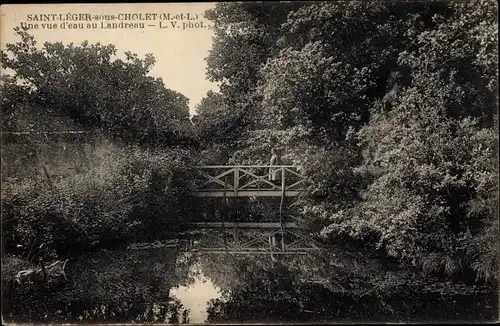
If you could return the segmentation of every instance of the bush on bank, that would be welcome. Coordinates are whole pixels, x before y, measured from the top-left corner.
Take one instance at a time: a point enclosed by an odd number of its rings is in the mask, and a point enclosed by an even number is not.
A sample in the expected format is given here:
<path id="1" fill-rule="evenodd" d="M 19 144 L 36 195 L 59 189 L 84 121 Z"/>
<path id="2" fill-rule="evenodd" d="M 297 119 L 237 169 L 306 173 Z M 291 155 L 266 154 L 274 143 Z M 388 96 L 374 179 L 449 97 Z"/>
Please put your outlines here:
<path id="1" fill-rule="evenodd" d="M 111 144 L 102 142 L 86 153 L 87 165 L 82 171 L 63 175 L 60 164 L 44 165 L 39 168 L 39 173 L 13 182 L 5 181 L 2 191 L 2 199 L 3 225 L 6 251 L 10 253 L 23 254 L 29 259 L 33 258 L 40 246 L 45 250 L 43 254 L 51 256 L 70 255 L 87 250 L 118 245 L 140 240 L 148 240 L 159 237 L 182 222 L 186 210 L 182 208 L 183 199 L 189 192 L 187 163 L 188 151 L 183 149 L 149 150 Z M 58 162 L 57 156 L 51 162 Z"/>

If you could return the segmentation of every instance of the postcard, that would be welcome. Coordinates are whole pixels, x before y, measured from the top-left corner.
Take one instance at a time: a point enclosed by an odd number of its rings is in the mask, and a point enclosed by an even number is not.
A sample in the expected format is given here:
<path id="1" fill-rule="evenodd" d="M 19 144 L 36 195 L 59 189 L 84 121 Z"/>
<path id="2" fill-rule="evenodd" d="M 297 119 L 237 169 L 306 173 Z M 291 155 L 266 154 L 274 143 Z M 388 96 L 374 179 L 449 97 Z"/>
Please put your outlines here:
<path id="1" fill-rule="evenodd" d="M 0 7 L 1 114 L 2 318 L 3 324 L 188 324 L 405 323 L 498 322 L 499 238 L 498 199 L 498 7 L 495 0 L 462 2 L 347 1 L 66 4 L 7 4 Z"/>

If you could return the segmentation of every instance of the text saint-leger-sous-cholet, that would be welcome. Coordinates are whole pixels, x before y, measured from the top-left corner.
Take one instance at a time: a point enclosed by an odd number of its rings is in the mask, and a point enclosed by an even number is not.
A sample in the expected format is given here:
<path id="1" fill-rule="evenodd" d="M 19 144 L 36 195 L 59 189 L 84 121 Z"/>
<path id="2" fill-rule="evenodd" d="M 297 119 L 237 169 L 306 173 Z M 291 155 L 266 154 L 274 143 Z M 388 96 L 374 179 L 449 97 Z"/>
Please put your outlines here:
<path id="1" fill-rule="evenodd" d="M 65 21 L 87 21 L 98 20 L 111 21 L 115 20 L 122 21 L 142 21 L 161 20 L 167 21 L 174 20 L 194 20 L 198 19 L 198 15 L 189 13 L 180 13 L 176 14 L 166 13 L 130 13 L 108 14 L 93 15 L 86 13 L 68 13 L 64 14 L 27 14 L 26 21 L 31 22 L 42 22 Z"/>

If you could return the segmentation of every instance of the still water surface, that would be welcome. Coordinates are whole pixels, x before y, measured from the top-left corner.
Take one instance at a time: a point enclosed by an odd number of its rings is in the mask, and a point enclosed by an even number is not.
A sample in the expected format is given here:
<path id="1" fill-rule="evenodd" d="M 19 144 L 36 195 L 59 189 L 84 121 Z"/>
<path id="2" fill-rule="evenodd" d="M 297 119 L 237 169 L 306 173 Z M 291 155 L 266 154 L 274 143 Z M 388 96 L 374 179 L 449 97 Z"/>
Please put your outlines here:
<path id="1" fill-rule="evenodd" d="M 107 250 L 83 255 L 69 262 L 67 268 L 68 281 L 44 287 L 10 284 L 4 292 L 4 315 L 9 321 L 80 322 L 111 322 L 120 323 L 143 322 L 164 323 L 307 322 L 392 321 L 492 320 L 499 309 L 496 294 L 485 294 L 470 286 L 451 291 L 447 284 L 434 284 L 434 289 L 419 285 L 419 280 L 391 265 L 370 258 L 362 253 L 343 249 L 317 252 L 309 255 L 282 255 L 274 259 L 267 255 L 251 255 L 215 254 L 187 252 L 178 248 L 162 248 L 147 250 Z"/>
<path id="2" fill-rule="evenodd" d="M 175 286 L 170 290 L 169 295 L 178 298 L 182 304 L 189 312 L 189 323 L 203 323 L 207 321 L 208 315 L 207 310 L 209 301 L 221 297 L 221 291 L 208 277 L 204 275 L 199 265 L 193 265 L 188 273 L 190 273 L 198 275 L 193 284 L 182 286 Z"/>

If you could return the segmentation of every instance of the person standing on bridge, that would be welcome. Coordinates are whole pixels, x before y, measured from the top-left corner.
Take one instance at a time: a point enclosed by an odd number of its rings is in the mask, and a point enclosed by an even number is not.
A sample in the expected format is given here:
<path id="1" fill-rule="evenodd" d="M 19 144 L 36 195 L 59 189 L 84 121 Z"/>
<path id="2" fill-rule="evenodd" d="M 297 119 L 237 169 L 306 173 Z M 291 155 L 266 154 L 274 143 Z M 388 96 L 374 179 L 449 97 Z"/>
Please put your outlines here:
<path id="1" fill-rule="evenodd" d="M 278 166 L 282 164 L 280 155 L 279 155 L 278 151 L 274 148 L 272 148 L 271 151 L 272 156 L 270 162 L 271 168 L 270 166 L 269 176 L 269 180 L 273 182 L 277 181 L 281 181 L 281 172 L 280 168 L 274 168 L 271 166 Z"/>

